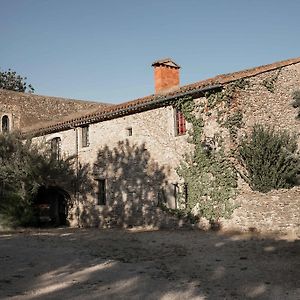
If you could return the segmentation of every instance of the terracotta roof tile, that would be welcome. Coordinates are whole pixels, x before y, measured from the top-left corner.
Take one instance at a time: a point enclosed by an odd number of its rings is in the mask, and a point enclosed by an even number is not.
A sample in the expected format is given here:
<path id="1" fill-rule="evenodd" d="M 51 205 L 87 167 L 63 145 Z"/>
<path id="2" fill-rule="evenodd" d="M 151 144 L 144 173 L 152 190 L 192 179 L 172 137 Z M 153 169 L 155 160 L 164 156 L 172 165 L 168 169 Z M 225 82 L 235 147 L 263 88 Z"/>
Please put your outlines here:
<path id="1" fill-rule="evenodd" d="M 196 91 L 198 89 L 209 88 L 213 88 L 219 85 L 226 84 L 239 79 L 250 77 L 286 66 L 298 63 L 300 62 L 300 57 L 270 64 L 232 73 L 219 75 L 214 77 L 191 84 L 183 86 L 170 92 L 163 94 L 155 94 L 117 105 L 109 106 L 98 109 L 94 109 L 90 111 L 75 115 L 70 115 L 57 122 L 49 122 L 41 124 L 37 124 L 31 127 L 25 128 L 24 132 L 35 135 L 40 135 L 65 129 L 72 128 L 72 126 L 80 126 L 81 124 L 97 122 L 122 115 L 126 109 L 130 109 L 131 112 L 139 110 L 142 106 L 146 107 L 154 101 L 163 101 L 171 98 L 175 98 L 185 93 Z"/>

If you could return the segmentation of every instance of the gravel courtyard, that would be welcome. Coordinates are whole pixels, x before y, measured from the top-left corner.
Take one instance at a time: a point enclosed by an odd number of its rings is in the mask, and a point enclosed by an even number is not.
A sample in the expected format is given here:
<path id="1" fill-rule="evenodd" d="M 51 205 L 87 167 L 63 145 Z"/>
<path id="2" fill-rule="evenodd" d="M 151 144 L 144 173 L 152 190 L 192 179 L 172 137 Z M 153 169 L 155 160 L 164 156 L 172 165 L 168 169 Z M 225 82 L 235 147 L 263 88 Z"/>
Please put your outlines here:
<path id="1" fill-rule="evenodd" d="M 0 232 L 0 299 L 168 299 L 293 299 L 300 300 L 300 236 L 293 235 L 285 236 L 262 236 L 251 234 L 224 234 L 213 232 L 203 232 L 195 230 L 159 231 L 80 229 L 70 229 L 29 230 L 20 232 Z"/>

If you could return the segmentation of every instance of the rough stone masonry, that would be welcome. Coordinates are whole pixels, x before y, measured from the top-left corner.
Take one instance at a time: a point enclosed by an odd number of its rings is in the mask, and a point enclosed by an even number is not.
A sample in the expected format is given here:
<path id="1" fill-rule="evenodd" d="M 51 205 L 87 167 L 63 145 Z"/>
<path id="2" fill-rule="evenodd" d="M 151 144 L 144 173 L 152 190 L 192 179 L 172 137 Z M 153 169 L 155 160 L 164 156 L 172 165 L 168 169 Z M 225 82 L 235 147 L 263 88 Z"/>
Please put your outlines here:
<path id="1" fill-rule="evenodd" d="M 221 75 L 185 86 L 179 86 L 179 66 L 168 59 L 158 61 L 153 64 L 157 69 L 156 94 L 118 105 L 109 105 L 77 101 L 67 101 L 50 97 L 36 96 L 0 90 L 0 116 L 7 115 L 12 119 L 13 128 L 21 128 L 24 132 L 33 134 L 35 142 L 48 142 L 55 138 L 60 138 L 63 155 L 75 155 L 88 172 L 89 176 L 84 193 L 79 194 L 77 216 L 70 210 L 70 222 L 74 227 L 79 222 L 81 226 L 130 226 L 141 225 L 164 226 L 173 225 L 177 222 L 173 217 L 169 217 L 157 207 L 158 201 L 163 201 L 171 208 L 176 208 L 176 188 L 180 180 L 175 170 L 186 153 L 193 151 L 193 146 L 188 141 L 188 134 L 178 135 L 176 129 L 176 112 L 173 104 L 176 99 L 186 95 L 192 96 L 195 102 L 206 102 L 205 93 L 209 89 L 223 88 L 242 78 L 250 82 L 248 87 L 240 90 L 235 96 L 233 110 L 240 110 L 243 115 L 243 126 L 240 131 L 239 136 L 249 131 L 253 125 L 257 123 L 269 125 L 296 133 L 299 137 L 300 121 L 296 119 L 297 112 L 291 105 L 292 93 L 300 87 L 300 58 L 229 74 Z M 267 194 L 252 192 L 244 181 L 239 177 L 239 195 L 236 200 L 237 208 L 230 220 L 222 220 L 223 229 L 254 230 L 260 231 L 269 230 L 290 230 L 299 231 L 300 205 L 299 189 L 273 191 Z M 206 137 L 212 137 L 218 133 L 225 139 L 228 149 L 231 143 L 228 130 L 219 126 L 216 112 L 212 111 L 205 118 L 204 132 Z M 105 180 L 106 205 L 97 205 L 97 189 L 99 180 Z M 88 145 L 83 145 L 83 129 L 88 125 Z M 160 77 L 163 73 L 167 81 Z"/>

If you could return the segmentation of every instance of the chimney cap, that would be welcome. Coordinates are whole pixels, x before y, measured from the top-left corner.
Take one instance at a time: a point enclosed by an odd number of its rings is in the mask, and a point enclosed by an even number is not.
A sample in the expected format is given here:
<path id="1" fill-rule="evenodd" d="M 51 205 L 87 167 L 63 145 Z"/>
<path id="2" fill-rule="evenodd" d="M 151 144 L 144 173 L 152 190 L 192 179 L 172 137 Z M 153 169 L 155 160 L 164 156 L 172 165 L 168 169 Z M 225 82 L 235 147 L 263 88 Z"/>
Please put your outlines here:
<path id="1" fill-rule="evenodd" d="M 153 67 L 157 66 L 161 66 L 162 65 L 172 67 L 178 69 L 180 68 L 180 66 L 174 62 L 171 58 L 163 58 L 165 59 L 161 59 L 154 62 L 152 64 Z"/>

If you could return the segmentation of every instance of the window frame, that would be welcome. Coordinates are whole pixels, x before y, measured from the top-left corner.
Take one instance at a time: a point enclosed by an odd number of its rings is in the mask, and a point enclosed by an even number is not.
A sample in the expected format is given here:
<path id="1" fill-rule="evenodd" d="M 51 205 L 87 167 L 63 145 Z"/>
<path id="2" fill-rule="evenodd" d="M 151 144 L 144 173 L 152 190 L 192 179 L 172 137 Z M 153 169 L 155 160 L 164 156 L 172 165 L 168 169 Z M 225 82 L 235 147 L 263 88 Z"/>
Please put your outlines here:
<path id="1" fill-rule="evenodd" d="M 61 158 L 61 138 L 59 137 L 55 137 L 50 140 L 51 149 L 51 153 L 53 157 L 57 160 L 60 160 Z"/>
<path id="2" fill-rule="evenodd" d="M 106 179 L 102 178 L 98 178 L 94 180 L 98 181 L 97 182 L 97 193 L 96 191 L 97 197 L 97 205 L 101 206 L 105 206 L 107 202 L 106 187 Z"/>
<path id="3" fill-rule="evenodd" d="M 126 127 L 127 136 L 133 136 L 133 131 L 132 127 Z"/>
<path id="4" fill-rule="evenodd" d="M 186 134 L 187 132 L 187 128 L 186 123 L 187 123 L 183 113 L 177 108 L 174 108 L 174 115 L 175 131 L 175 135 L 177 136 L 181 136 Z"/>
<path id="5" fill-rule="evenodd" d="M 82 148 L 86 148 L 90 146 L 89 137 L 89 125 L 86 125 L 81 127 L 81 146 Z"/>

